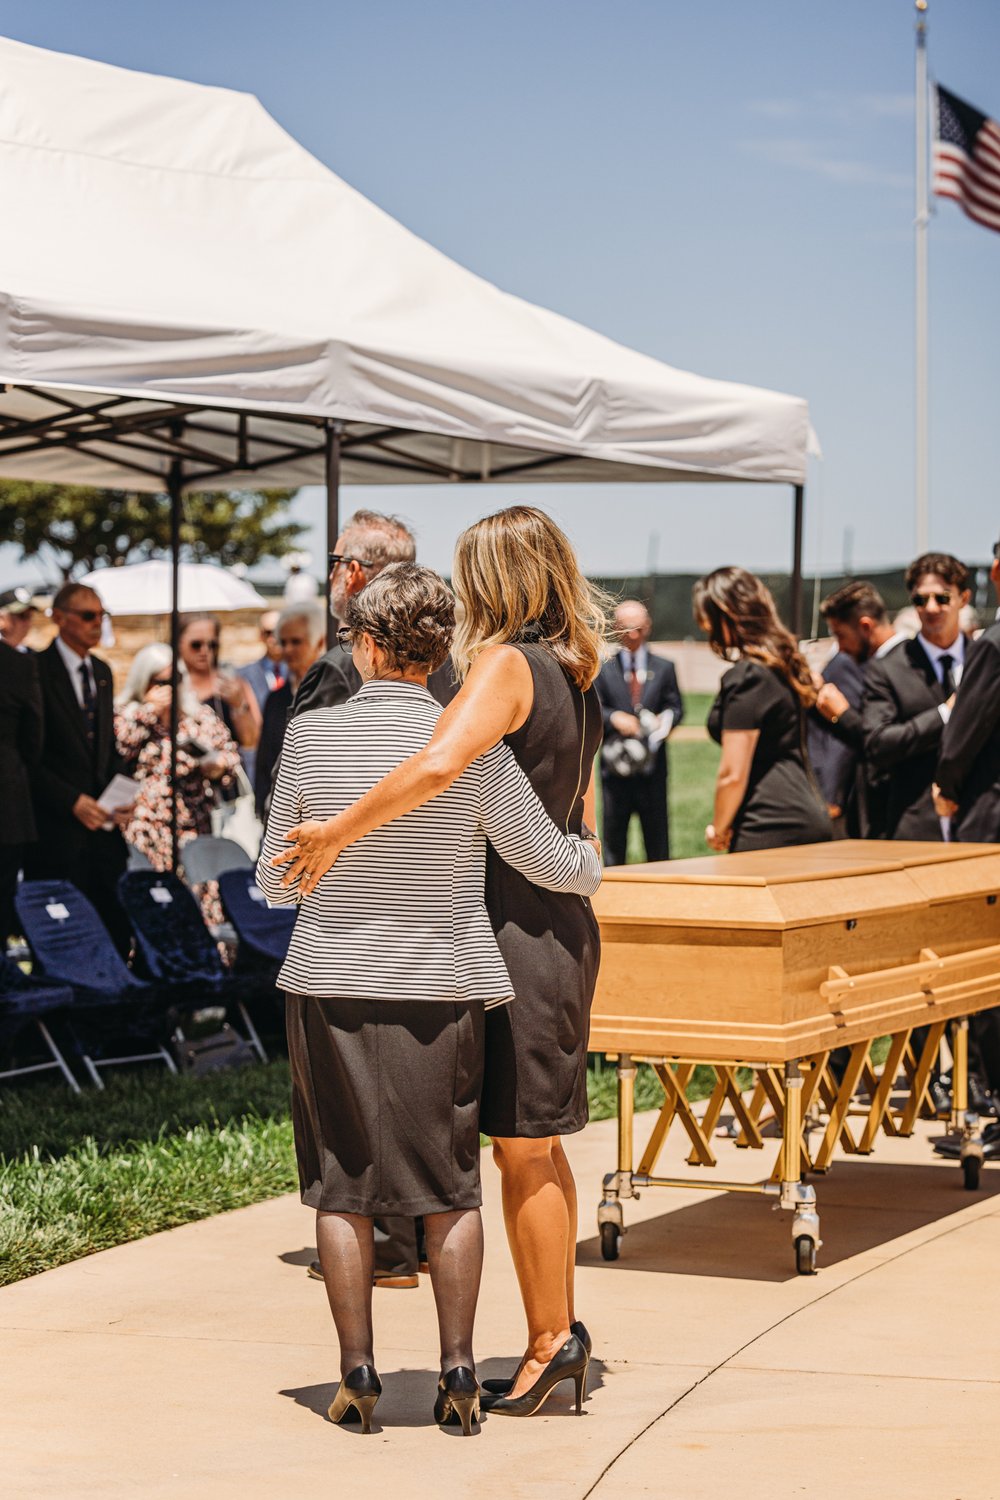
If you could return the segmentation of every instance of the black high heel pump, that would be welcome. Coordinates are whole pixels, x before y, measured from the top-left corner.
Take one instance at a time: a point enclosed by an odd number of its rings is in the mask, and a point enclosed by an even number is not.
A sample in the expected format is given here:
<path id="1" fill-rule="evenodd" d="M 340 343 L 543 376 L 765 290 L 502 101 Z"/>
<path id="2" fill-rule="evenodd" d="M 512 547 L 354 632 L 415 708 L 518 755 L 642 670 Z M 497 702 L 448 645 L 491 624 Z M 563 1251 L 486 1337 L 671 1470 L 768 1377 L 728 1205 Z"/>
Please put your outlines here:
<path id="1" fill-rule="evenodd" d="M 571 1334 L 547 1365 L 531 1388 L 518 1398 L 491 1392 L 484 1393 L 482 1400 L 483 1410 L 491 1414 L 521 1417 L 531 1416 L 540 1409 L 554 1388 L 565 1379 L 573 1379 L 576 1393 L 576 1414 L 580 1414 L 585 1393 L 589 1356 L 583 1343 L 575 1334 Z"/>
<path id="2" fill-rule="evenodd" d="M 349 1372 L 342 1380 L 336 1396 L 328 1409 L 328 1418 L 336 1424 L 361 1423 L 363 1435 L 371 1433 L 371 1415 L 382 1392 L 381 1380 L 373 1366 L 362 1365 Z"/>
<path id="3" fill-rule="evenodd" d="M 513 1376 L 505 1378 L 495 1377 L 482 1381 L 482 1388 L 484 1392 L 503 1395 L 508 1394 L 517 1379 L 517 1371 Z M 589 1358 L 592 1352 L 592 1340 L 588 1330 L 582 1322 L 576 1321 L 570 1324 L 570 1331 L 582 1344 Z"/>
<path id="4" fill-rule="evenodd" d="M 480 1416 L 480 1387 L 475 1375 L 468 1367 L 456 1366 L 440 1377 L 433 1412 L 435 1421 L 440 1425 L 454 1425 L 460 1421 L 464 1435 L 471 1435 L 473 1421 L 478 1421 Z"/>

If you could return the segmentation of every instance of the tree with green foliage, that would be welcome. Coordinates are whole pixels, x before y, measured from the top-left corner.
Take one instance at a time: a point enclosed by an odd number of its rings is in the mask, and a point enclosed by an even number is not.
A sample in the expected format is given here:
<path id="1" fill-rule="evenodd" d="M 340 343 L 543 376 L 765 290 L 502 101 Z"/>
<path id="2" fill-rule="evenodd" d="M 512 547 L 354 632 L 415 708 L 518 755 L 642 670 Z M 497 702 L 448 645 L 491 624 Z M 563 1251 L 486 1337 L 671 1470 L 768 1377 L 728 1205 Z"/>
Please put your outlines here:
<path id="1" fill-rule="evenodd" d="M 64 580 L 103 565 L 143 560 L 170 552 L 170 504 L 168 495 L 15 481 L 0 482 L 0 539 L 20 546 L 22 558 L 54 559 Z M 215 490 L 184 495 L 181 538 L 184 555 L 193 560 L 252 567 L 266 557 L 280 558 L 296 548 L 306 527 L 288 518 L 287 511 L 296 490 L 275 488 L 260 490 Z"/>

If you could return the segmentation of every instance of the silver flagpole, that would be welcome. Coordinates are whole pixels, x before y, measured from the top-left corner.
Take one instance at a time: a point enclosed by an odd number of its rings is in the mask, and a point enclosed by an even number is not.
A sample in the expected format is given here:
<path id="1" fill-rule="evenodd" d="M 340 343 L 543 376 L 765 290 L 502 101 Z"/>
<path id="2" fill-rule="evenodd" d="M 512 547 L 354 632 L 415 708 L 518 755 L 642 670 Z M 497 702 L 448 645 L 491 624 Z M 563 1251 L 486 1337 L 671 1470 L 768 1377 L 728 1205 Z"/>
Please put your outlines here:
<path id="1" fill-rule="evenodd" d="M 928 388 L 928 275 L 927 236 L 929 220 L 928 175 L 928 85 L 926 39 L 926 14 L 929 0 L 915 0 L 917 14 L 916 31 L 915 102 L 916 151 L 915 280 L 915 537 L 917 554 L 923 554 L 929 547 Z"/>

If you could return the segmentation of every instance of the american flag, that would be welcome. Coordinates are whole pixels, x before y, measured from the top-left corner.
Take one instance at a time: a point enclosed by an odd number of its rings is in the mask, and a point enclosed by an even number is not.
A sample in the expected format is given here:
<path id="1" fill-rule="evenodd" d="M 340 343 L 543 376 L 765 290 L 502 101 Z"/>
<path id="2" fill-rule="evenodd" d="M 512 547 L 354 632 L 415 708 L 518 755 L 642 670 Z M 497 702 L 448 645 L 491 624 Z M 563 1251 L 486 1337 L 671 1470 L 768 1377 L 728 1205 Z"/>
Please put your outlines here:
<path id="1" fill-rule="evenodd" d="M 942 87 L 937 86 L 937 126 L 933 151 L 933 192 L 956 200 L 968 216 L 985 227 L 1000 231 L 1000 125 Z"/>

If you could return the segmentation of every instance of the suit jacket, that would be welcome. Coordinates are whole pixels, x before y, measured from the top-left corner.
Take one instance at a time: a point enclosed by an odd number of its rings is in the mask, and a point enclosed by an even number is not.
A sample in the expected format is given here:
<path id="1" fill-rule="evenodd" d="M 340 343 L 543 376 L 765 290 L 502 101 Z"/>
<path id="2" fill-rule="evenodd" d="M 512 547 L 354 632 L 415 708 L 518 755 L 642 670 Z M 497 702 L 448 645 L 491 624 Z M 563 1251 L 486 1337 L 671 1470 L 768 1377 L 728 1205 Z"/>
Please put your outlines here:
<path id="1" fill-rule="evenodd" d="M 354 665 L 350 654 L 338 644 L 318 659 L 310 668 L 300 683 L 288 716 L 291 719 L 314 709 L 337 706 L 358 692 L 362 685 L 362 680 Z M 446 706 L 459 690 L 450 659 L 428 677 L 428 689 L 442 707 Z"/>
<path id="2" fill-rule="evenodd" d="M 960 805 L 953 823 L 953 837 L 963 842 L 1000 842 L 1000 621 L 988 627 L 970 648 L 952 712 L 944 731 L 936 778 L 946 796 Z"/>
<path id="3" fill-rule="evenodd" d="M 4 816 L 0 823 L 0 845 L 19 845 L 35 841 L 37 831 L 32 808 L 29 771 L 41 755 L 43 740 L 43 707 L 34 653 L 22 653 L 0 641 L 0 778 L 5 804 Z"/>
<path id="4" fill-rule="evenodd" d="M 647 651 L 646 679 L 642 686 L 640 705 L 658 715 L 668 709 L 674 712 L 674 728 L 683 720 L 683 702 L 678 687 L 675 667 L 670 660 Z M 621 737 L 611 724 L 611 714 L 615 712 L 634 713 L 630 689 L 625 677 L 622 654 L 618 652 L 604 663 L 594 685 L 601 705 L 605 740 Z M 665 774 L 667 765 L 665 741 L 658 748 L 649 774 Z"/>
<path id="5" fill-rule="evenodd" d="M 249 684 L 263 713 L 268 696 L 273 689 L 268 679 L 266 664 L 269 658 L 265 655 L 260 658 L 244 666 L 237 669 L 237 674 Z M 288 675 L 283 671 L 282 676 Z M 271 663 L 272 669 L 275 664 Z"/>
<path id="6" fill-rule="evenodd" d="M 293 703 L 291 683 L 286 681 L 281 687 L 269 693 L 264 707 L 261 733 L 256 752 L 254 789 L 256 809 L 259 817 L 264 821 L 271 792 L 274 768 L 280 756 L 286 729 Z"/>
<path id="7" fill-rule="evenodd" d="M 113 673 L 105 662 L 90 656 L 96 694 L 94 744 L 88 742 L 83 714 L 55 641 L 36 657 L 44 710 L 44 747 L 32 770 L 32 791 L 40 841 L 61 840 L 79 846 L 90 834 L 72 814 L 72 807 L 80 794 L 98 797 L 113 776 L 125 768 L 114 739 Z"/>
<path id="8" fill-rule="evenodd" d="M 827 664 L 822 674 L 825 681 L 838 687 L 851 705 L 834 725 L 814 709 L 810 711 L 807 722 L 807 737 L 809 758 L 819 787 L 826 802 L 842 809 L 851 834 L 859 832 L 858 784 L 863 745 L 860 710 L 864 691 L 864 668 L 852 657 L 839 650 Z"/>
<path id="9" fill-rule="evenodd" d="M 944 725 L 939 709 L 946 696 L 931 661 L 916 638 L 901 643 L 886 655 L 867 664 L 862 714 L 865 754 L 871 769 L 884 777 L 885 817 L 884 836 L 892 839 L 942 840 L 941 826 L 933 807 L 931 788 L 935 778 Z"/>

